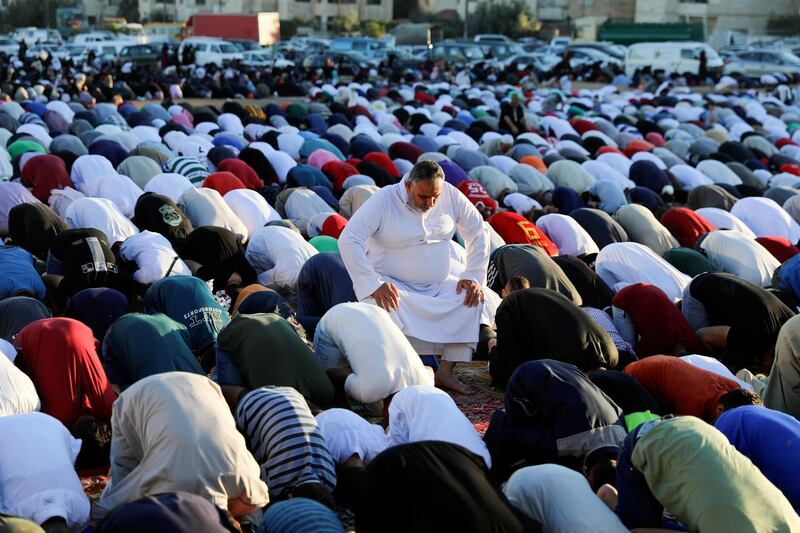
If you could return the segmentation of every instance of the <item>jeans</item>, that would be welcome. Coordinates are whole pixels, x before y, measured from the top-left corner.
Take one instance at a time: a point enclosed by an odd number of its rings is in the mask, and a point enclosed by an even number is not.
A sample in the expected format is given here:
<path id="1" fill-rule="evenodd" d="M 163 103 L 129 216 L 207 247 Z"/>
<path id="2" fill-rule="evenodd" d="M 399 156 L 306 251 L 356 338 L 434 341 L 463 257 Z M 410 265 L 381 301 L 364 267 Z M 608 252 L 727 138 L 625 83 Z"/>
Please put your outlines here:
<path id="1" fill-rule="evenodd" d="M 618 500 L 616 512 L 620 519 L 627 528 L 658 528 L 662 526 L 663 507 L 653 495 L 648 486 L 644 475 L 632 465 L 632 454 L 642 429 L 658 421 L 652 421 L 641 425 L 627 435 L 619 452 L 616 472 L 617 478 Z"/>

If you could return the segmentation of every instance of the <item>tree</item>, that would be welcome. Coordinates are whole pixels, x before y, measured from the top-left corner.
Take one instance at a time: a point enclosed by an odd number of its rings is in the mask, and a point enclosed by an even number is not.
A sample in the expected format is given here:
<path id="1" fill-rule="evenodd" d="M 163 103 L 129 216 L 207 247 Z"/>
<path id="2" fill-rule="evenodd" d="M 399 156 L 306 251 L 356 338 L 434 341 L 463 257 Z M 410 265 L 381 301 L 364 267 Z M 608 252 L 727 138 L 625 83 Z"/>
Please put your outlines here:
<path id="1" fill-rule="evenodd" d="M 345 15 L 342 20 L 341 24 L 344 31 L 349 33 L 354 31 L 358 29 L 360 24 L 358 12 L 354 10 L 349 10 Z"/>
<path id="2" fill-rule="evenodd" d="M 32 26 L 43 27 L 47 19 L 54 25 L 57 19 L 56 12 L 59 2 L 54 0 L 49 2 L 24 0 L 12 0 L 6 11 L 5 26 L 10 29 Z M 45 10 L 46 6 L 49 12 L 49 17 L 46 16 Z"/>
<path id="3" fill-rule="evenodd" d="M 140 22 L 140 16 L 138 6 L 138 0 L 120 0 L 117 9 L 118 16 L 125 18 L 127 22 Z"/>
<path id="4" fill-rule="evenodd" d="M 364 24 L 363 33 L 367 36 L 373 38 L 379 39 L 384 37 L 386 30 L 385 26 L 381 22 L 375 21 L 369 21 Z"/>
<path id="5" fill-rule="evenodd" d="M 492 33 L 505 35 L 513 38 L 530 35 L 533 30 L 532 18 L 525 3 L 519 0 L 507 3 L 495 3 L 484 1 L 480 2 L 475 10 L 469 14 L 469 29 L 472 34 L 483 33 Z"/>

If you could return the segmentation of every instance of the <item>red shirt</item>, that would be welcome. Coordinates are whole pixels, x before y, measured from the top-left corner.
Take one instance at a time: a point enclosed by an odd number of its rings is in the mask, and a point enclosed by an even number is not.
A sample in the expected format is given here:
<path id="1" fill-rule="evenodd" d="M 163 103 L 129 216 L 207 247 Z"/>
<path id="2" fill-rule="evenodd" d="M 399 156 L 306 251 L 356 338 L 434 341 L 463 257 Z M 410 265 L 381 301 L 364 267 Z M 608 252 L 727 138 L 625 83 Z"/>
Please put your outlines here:
<path id="1" fill-rule="evenodd" d="M 83 415 L 90 415 L 103 420 L 109 420 L 112 412 L 112 405 L 117 396 L 110 384 L 97 354 L 92 330 L 79 321 L 67 318 L 50 318 L 36 321 L 23 328 L 15 339 L 14 345 L 21 352 L 28 374 L 34 383 L 42 403 L 42 411 L 56 418 L 69 428 Z"/>
<path id="2" fill-rule="evenodd" d="M 653 395 L 665 411 L 677 415 L 695 416 L 710 423 L 714 420 L 719 399 L 724 394 L 740 387 L 737 382 L 694 366 L 676 357 L 657 355 L 632 363 L 625 367 L 624 372 L 632 376 Z"/>
<path id="3" fill-rule="evenodd" d="M 491 226 L 504 240 L 508 244 L 529 244 L 538 246 L 542 248 L 547 252 L 549 256 L 556 256 L 559 254 L 558 247 L 540 229 L 527 219 L 516 213 L 506 211 L 497 213 L 491 216 L 488 221 Z"/>

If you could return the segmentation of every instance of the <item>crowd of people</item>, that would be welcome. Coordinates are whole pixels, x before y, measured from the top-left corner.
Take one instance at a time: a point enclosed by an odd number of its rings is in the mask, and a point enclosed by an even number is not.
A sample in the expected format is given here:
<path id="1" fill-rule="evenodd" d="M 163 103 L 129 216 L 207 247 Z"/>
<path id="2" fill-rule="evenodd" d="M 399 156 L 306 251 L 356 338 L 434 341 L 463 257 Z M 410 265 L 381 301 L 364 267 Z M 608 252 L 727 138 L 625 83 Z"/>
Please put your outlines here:
<path id="1" fill-rule="evenodd" d="M 109 75 L 96 84 L 72 80 L 21 86 L 10 71 L 0 108 L 0 451 L 0 529 L 7 531 L 257 531 L 261 533 L 454 531 L 471 532 L 680 530 L 754 532 L 800 531 L 800 460 L 800 317 L 800 108 L 769 92 L 721 86 L 704 94 L 667 81 L 654 88 L 537 89 L 504 83 L 406 82 L 302 83 L 303 100 L 256 106 L 244 99 L 199 107 L 177 101 L 143 103 Z M 482 435 L 452 399 L 481 386 L 458 371 L 466 365 L 485 367 L 504 400 Z M 90 503 L 79 476 L 108 474 L 100 499 Z"/>

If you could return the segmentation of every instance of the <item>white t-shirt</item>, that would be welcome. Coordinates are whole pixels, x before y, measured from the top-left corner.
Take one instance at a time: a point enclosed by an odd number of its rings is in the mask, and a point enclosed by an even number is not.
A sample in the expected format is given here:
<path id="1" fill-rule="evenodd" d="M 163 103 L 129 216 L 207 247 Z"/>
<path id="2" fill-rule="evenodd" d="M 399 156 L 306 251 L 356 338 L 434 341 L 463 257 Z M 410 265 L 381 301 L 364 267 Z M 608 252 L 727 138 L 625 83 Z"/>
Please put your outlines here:
<path id="1" fill-rule="evenodd" d="M 75 529 L 84 527 L 89 520 L 90 504 L 74 468 L 74 463 L 81 446 L 81 441 L 73 438 L 65 427 L 57 419 L 42 413 L 34 412 L 0 417 L 0 509 L 0 513 L 22 517 L 40 524 L 52 517 L 63 517 L 69 527 Z"/>
<path id="2" fill-rule="evenodd" d="M 729 212 L 719 208 L 707 207 L 696 209 L 696 213 L 704 218 L 718 229 L 728 229 L 737 231 L 751 238 L 755 239 L 756 235 L 752 232 L 748 226 L 737 217 Z"/>
<path id="3" fill-rule="evenodd" d="M 736 202 L 731 209 L 731 214 L 737 217 L 752 230 L 756 237 L 769 236 L 785 237 L 793 244 L 797 244 L 800 239 L 800 227 L 782 207 L 773 200 L 763 197 L 747 197 Z"/>
<path id="4" fill-rule="evenodd" d="M 167 239 L 159 233 L 144 231 L 128 238 L 122 245 L 120 249 L 121 257 L 126 260 L 135 262 L 139 268 L 133 274 L 134 280 L 145 285 L 151 284 L 166 276 L 169 270 L 169 275 L 192 275 L 191 270 L 178 256 Z"/>

